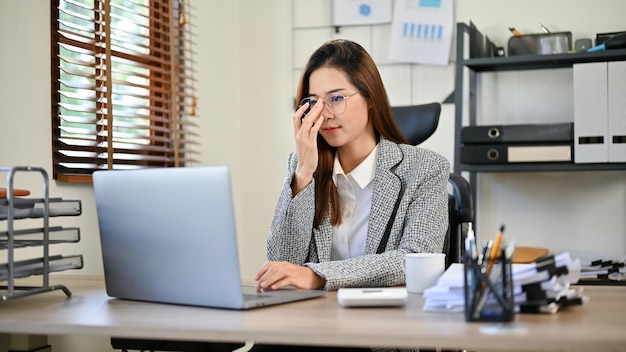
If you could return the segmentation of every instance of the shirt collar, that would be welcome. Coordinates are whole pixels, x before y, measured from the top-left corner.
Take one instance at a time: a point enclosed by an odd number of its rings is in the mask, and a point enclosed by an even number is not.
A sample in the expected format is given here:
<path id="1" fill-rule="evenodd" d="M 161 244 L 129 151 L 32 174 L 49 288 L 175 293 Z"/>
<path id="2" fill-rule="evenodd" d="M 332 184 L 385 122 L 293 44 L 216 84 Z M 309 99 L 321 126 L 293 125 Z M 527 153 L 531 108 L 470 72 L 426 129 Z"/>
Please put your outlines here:
<path id="1" fill-rule="evenodd" d="M 366 187 L 374 178 L 375 169 L 377 152 L 378 148 L 378 143 L 367 157 L 354 169 L 347 175 L 351 176 L 362 189 Z M 336 152 L 334 157 L 333 176 L 333 182 L 337 185 L 337 175 L 345 175 L 338 158 L 338 157 Z"/>

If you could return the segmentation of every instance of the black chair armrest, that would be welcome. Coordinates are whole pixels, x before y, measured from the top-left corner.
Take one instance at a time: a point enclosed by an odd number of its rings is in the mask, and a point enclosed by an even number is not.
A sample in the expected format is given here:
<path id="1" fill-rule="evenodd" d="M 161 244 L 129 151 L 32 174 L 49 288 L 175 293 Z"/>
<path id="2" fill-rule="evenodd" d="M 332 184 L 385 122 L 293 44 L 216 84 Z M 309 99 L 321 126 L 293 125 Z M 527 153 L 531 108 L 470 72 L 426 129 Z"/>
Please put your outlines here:
<path id="1" fill-rule="evenodd" d="M 459 223 L 472 222 L 474 221 L 474 209 L 472 195 L 471 186 L 465 178 L 458 174 L 450 173 L 449 178 L 449 182 L 452 187 L 452 191 L 455 199 L 455 209 L 457 213 Z"/>

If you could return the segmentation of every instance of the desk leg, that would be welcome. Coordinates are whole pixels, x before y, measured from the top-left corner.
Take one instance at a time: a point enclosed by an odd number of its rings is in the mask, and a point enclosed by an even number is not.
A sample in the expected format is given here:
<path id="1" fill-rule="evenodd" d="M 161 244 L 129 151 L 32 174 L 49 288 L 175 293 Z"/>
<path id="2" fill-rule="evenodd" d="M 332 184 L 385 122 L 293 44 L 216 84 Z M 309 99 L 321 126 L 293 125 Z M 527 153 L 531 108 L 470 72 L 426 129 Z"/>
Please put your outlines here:
<path id="1" fill-rule="evenodd" d="M 0 334 L 0 352 L 51 352 L 51 346 L 47 342 L 47 336 L 43 335 L 8 334 Z"/>

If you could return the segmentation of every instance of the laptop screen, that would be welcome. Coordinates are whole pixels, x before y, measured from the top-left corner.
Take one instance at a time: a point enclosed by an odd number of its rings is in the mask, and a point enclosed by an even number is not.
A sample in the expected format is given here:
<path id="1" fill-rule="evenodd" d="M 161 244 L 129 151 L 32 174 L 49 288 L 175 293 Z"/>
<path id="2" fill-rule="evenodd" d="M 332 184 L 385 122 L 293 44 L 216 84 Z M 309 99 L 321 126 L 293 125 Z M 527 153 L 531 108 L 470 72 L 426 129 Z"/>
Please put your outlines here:
<path id="1" fill-rule="evenodd" d="M 110 296 L 129 299 L 207 306 L 241 306 L 241 282 L 229 170 L 225 167 L 188 167 L 184 168 L 146 169 L 127 171 L 99 171 L 94 173 L 93 178 L 107 292 Z"/>

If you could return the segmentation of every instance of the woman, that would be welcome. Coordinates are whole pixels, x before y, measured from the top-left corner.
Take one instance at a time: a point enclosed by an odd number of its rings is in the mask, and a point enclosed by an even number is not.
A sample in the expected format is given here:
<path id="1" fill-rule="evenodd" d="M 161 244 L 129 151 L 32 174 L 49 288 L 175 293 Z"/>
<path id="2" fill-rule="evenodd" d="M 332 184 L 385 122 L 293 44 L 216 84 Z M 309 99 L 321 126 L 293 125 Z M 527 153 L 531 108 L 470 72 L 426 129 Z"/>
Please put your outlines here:
<path id="1" fill-rule="evenodd" d="M 256 275 L 258 290 L 274 290 L 289 285 L 305 289 L 335 290 L 341 287 L 379 287 L 405 284 L 403 265 L 404 254 L 414 252 L 442 252 L 448 223 L 447 210 L 447 182 L 449 175 L 449 163 L 445 158 L 429 150 L 408 145 L 396 125 L 382 80 L 373 59 L 360 44 L 345 40 L 334 40 L 324 44 L 312 54 L 301 77 L 297 94 L 301 104 L 292 117 L 297 151 L 289 156 L 285 180 L 274 215 L 268 241 L 267 253 L 268 261 Z"/>

